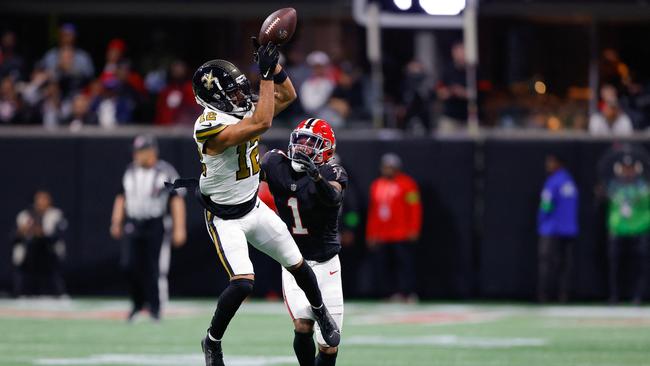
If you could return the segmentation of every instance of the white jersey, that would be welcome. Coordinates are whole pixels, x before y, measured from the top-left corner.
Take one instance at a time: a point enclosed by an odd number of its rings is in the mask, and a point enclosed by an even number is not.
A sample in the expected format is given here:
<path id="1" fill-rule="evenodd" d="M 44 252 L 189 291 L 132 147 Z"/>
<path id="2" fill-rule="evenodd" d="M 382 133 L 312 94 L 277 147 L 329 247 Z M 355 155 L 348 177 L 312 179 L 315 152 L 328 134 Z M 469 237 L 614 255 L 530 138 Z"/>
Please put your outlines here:
<path id="1" fill-rule="evenodd" d="M 235 205 L 249 201 L 256 196 L 259 184 L 259 174 L 260 168 L 258 147 L 259 137 L 242 144 L 228 148 L 218 155 L 206 155 L 204 148 L 204 144 L 207 139 L 221 132 L 228 126 L 240 122 L 239 118 L 220 112 L 205 109 L 203 114 L 195 121 L 194 132 L 194 138 L 197 143 L 203 170 L 200 180 L 200 189 L 203 194 L 210 197 L 214 203 L 225 205 Z M 244 117 L 250 117 L 254 110 L 250 110 Z"/>

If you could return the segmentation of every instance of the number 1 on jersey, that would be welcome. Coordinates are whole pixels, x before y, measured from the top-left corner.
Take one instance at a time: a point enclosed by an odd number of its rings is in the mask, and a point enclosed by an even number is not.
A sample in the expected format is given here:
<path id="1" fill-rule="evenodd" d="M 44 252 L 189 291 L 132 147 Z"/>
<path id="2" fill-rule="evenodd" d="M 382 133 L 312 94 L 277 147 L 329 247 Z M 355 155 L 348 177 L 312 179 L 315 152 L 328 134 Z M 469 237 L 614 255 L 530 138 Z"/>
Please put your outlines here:
<path id="1" fill-rule="evenodd" d="M 296 197 L 292 197 L 288 200 L 287 204 L 292 210 L 295 225 L 292 228 L 292 233 L 295 234 L 304 235 L 308 234 L 307 228 L 303 227 L 298 207 L 298 201 Z"/>

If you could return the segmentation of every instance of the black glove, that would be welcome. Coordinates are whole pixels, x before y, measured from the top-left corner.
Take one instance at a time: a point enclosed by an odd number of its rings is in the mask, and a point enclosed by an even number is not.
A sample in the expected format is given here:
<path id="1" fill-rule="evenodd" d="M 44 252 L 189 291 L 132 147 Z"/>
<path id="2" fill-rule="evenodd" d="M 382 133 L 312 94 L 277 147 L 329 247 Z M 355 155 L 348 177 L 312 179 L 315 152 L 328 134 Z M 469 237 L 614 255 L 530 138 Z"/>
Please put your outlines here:
<path id="1" fill-rule="evenodd" d="M 279 59 L 279 52 L 276 45 L 270 42 L 268 44 L 261 46 L 255 37 L 251 37 L 254 49 L 253 58 L 254 62 L 258 64 L 261 77 L 264 80 L 273 80 L 274 72 Z"/>
<path id="2" fill-rule="evenodd" d="M 318 168 L 311 158 L 308 157 L 304 152 L 300 151 L 295 151 L 293 155 L 293 161 L 301 165 L 307 175 L 314 181 L 320 180 L 320 173 Z"/>
<path id="3" fill-rule="evenodd" d="M 293 161 L 301 165 L 301 166 L 309 177 L 315 182 L 316 192 L 321 202 L 328 206 L 334 207 L 341 204 L 343 197 L 343 191 L 336 188 L 325 179 L 322 179 L 319 169 L 312 160 L 304 153 L 300 151 L 296 151 L 293 155 Z"/>

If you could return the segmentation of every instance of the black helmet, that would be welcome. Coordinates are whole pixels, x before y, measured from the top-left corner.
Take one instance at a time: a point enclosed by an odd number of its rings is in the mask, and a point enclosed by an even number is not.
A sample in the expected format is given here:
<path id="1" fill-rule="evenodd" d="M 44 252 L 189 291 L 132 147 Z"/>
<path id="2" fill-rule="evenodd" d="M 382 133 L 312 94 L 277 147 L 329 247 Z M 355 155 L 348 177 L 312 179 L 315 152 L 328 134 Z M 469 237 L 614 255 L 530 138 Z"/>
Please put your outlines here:
<path id="1" fill-rule="evenodd" d="M 197 69 L 192 78 L 192 85 L 197 103 L 205 108 L 234 115 L 241 117 L 253 108 L 253 98 L 249 81 L 246 77 L 236 66 L 229 62 L 224 60 L 212 60 L 205 63 Z"/>

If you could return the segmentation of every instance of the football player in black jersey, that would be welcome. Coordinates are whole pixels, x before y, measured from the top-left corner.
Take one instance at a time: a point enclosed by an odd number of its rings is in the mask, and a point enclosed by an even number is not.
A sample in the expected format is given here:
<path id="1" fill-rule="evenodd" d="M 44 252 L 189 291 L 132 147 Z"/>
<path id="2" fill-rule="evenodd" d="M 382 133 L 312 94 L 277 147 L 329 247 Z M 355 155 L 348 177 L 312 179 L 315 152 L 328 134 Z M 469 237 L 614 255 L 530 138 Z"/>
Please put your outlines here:
<path id="1" fill-rule="evenodd" d="M 334 155 L 336 144 L 335 136 L 329 124 L 323 119 L 310 118 L 301 122 L 292 133 L 287 154 L 279 150 L 271 150 L 262 159 L 262 178 L 266 180 L 273 195 L 280 216 L 298 245 L 303 256 L 316 275 L 324 302 L 338 326 L 341 330 L 343 315 L 343 298 L 341 280 L 341 270 L 338 255 L 341 247 L 338 232 L 338 220 L 344 192 L 347 184 L 347 173 L 341 166 L 330 161 Z M 324 341 L 304 292 L 298 287 L 294 278 L 284 269 L 282 276 L 284 301 L 293 320 L 295 331 L 293 346 L 300 366 L 318 366 L 335 365 L 338 347 L 330 347 Z M 315 329 L 319 351 L 317 356 L 313 337 Z"/>

